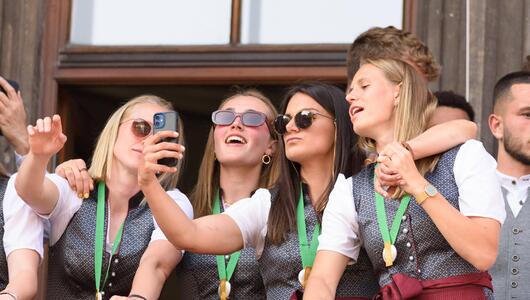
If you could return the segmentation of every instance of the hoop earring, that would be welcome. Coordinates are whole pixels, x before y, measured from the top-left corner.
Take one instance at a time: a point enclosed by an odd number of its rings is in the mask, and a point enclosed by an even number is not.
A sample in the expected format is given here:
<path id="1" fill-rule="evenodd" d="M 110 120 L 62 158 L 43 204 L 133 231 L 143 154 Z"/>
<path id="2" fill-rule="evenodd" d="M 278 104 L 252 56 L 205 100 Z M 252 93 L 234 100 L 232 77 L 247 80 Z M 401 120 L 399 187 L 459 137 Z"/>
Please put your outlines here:
<path id="1" fill-rule="evenodd" d="M 272 159 L 270 155 L 266 154 L 265 153 L 262 157 L 262 159 L 261 159 L 263 164 L 267 165 L 270 164 Z"/>

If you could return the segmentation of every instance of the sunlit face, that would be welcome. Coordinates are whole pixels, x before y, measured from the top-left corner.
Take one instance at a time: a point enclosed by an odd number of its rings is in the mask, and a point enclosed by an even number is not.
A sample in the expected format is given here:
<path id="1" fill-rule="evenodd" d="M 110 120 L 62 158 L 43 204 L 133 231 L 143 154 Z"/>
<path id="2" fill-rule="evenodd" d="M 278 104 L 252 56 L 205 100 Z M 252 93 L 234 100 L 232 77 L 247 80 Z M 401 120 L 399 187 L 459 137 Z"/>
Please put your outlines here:
<path id="1" fill-rule="evenodd" d="M 292 117 L 286 127 L 286 132 L 283 136 L 283 140 L 285 145 L 286 157 L 290 160 L 302 164 L 309 160 L 314 160 L 323 159 L 328 160 L 332 158 L 335 141 L 335 130 L 334 117 L 328 112 L 316 101 L 311 97 L 302 93 L 296 93 L 290 100 L 286 108 L 285 114 Z M 309 110 L 323 115 L 315 115 L 310 126 L 304 129 L 298 128 L 295 123 L 294 116 L 302 110 Z"/>
<path id="2" fill-rule="evenodd" d="M 530 84 L 516 84 L 511 87 L 511 99 L 506 100 L 503 109 L 502 117 L 503 135 L 501 139 L 504 148 L 508 154 L 518 161 L 526 165 L 530 165 Z"/>
<path id="3" fill-rule="evenodd" d="M 273 151 L 275 142 L 272 140 L 268 126 L 265 123 L 257 127 L 247 126 L 243 125 L 239 116 L 238 116 L 231 125 L 216 125 L 214 131 L 214 149 L 216 158 L 222 166 L 256 166 L 262 164 L 262 158 L 264 154 L 271 155 Z M 223 110 L 231 110 L 237 113 L 242 113 L 248 111 L 255 111 L 270 115 L 270 110 L 264 102 L 257 98 L 250 96 L 238 96 L 226 102 L 220 109 Z"/>
<path id="4" fill-rule="evenodd" d="M 399 90 L 399 85 L 394 84 L 385 77 L 383 72 L 372 64 L 363 64 L 355 75 L 350 86 L 346 99 L 350 105 L 349 112 L 354 131 L 360 136 L 376 139 L 381 133 L 393 129 L 394 123 L 394 110 L 398 100 Z"/>
<path id="5" fill-rule="evenodd" d="M 114 158 L 119 164 L 128 169 L 136 171 L 139 165 L 141 159 L 143 148 L 143 143 L 146 138 L 141 138 L 134 135 L 131 127 L 133 123 L 129 120 L 142 119 L 148 121 L 152 129 L 152 122 L 154 114 L 158 112 L 165 112 L 169 111 L 168 109 L 159 105 L 150 103 L 142 103 L 134 106 L 122 117 L 121 124 L 119 127 L 118 134 L 114 147 Z"/>

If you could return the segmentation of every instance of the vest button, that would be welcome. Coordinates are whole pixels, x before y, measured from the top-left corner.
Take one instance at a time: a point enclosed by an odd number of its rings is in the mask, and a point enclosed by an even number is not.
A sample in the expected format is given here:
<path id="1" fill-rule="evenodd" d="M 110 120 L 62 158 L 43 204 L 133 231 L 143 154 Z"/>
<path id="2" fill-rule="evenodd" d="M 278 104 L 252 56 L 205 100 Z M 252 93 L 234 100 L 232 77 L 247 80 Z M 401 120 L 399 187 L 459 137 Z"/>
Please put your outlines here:
<path id="1" fill-rule="evenodd" d="M 230 255 L 225 255 L 225 260 L 229 260 L 230 259 Z"/>
<path id="2" fill-rule="evenodd" d="M 519 262 L 519 256 L 517 255 L 513 255 L 512 258 L 512 260 L 517 262 L 518 260 Z"/>
<path id="3" fill-rule="evenodd" d="M 413 256 L 409 256 L 409 261 L 413 261 L 414 259 L 414 257 Z"/>
<path id="4" fill-rule="evenodd" d="M 114 261 L 115 265 L 116 264 L 120 261 L 119 260 L 117 257 Z"/>
<path id="5" fill-rule="evenodd" d="M 512 281 L 511 283 L 511 287 L 514 288 L 515 288 L 519 285 L 518 284 L 516 281 Z"/>
<path id="6" fill-rule="evenodd" d="M 521 232 L 520 231 L 518 228 L 513 228 L 512 230 L 513 234 L 517 234 Z"/>
<path id="7" fill-rule="evenodd" d="M 406 221 L 407 220 L 407 216 L 405 214 L 402 218 L 402 221 Z"/>
<path id="8" fill-rule="evenodd" d="M 109 287 L 112 287 L 112 283 L 110 281 L 108 284 Z"/>
<path id="9" fill-rule="evenodd" d="M 406 245 L 406 247 L 410 248 L 411 247 L 411 243 L 409 242 L 407 242 Z"/>
<path id="10" fill-rule="evenodd" d="M 111 277 L 115 277 L 116 275 L 115 271 L 114 273 L 113 271 L 111 274 Z"/>
<path id="11" fill-rule="evenodd" d="M 408 233 L 408 229 L 406 228 L 404 228 L 403 231 L 404 234 L 407 234 Z"/>
<path id="12" fill-rule="evenodd" d="M 517 275 L 519 272 L 520 271 L 516 268 L 512 268 L 511 272 L 513 275 Z"/>

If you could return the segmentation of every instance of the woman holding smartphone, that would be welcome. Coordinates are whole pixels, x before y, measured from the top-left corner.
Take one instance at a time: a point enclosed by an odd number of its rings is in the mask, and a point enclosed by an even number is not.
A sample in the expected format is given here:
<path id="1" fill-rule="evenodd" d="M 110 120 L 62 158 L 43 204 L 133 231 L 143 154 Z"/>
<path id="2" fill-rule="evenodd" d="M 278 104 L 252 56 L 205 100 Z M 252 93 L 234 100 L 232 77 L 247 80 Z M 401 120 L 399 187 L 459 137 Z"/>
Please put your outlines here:
<path id="1" fill-rule="evenodd" d="M 28 126 L 30 151 L 16 176 L 15 187 L 19 196 L 39 214 L 51 222 L 50 250 L 47 299 L 119 299 L 118 294 L 128 299 L 156 299 L 159 295 L 166 278 L 180 260 L 182 253 L 169 243 L 155 222 L 138 184 L 138 169 L 142 159 L 145 140 L 151 133 L 153 115 L 157 112 L 166 112 L 173 109 L 170 103 L 158 97 L 147 95 L 134 98 L 122 106 L 110 117 L 97 142 L 90 168 L 80 172 L 88 172 L 95 181 L 96 188 L 85 200 L 72 190 L 65 179 L 54 174 L 45 174 L 46 167 L 51 157 L 61 149 L 66 141 L 61 128 L 60 117 L 39 119 L 35 126 Z M 187 197 L 175 188 L 178 178 L 178 171 L 156 177 L 165 195 L 182 210 L 187 220 L 192 218 L 192 209 Z M 172 157 L 178 159 L 182 158 L 183 147 L 175 143 L 160 143 L 155 147 Z M 177 137 L 177 132 L 159 132 L 156 137 Z"/>
<path id="2" fill-rule="evenodd" d="M 250 89 L 238 91 L 224 100 L 216 111 L 212 113 L 212 124 L 199 172 L 198 181 L 191 196 L 195 217 L 199 217 L 222 213 L 241 199 L 248 198 L 259 188 L 271 188 L 277 179 L 278 161 L 276 156 L 277 136 L 272 128 L 272 121 L 276 114 L 276 110 L 270 100 L 257 90 Z M 177 268 L 178 288 L 178 298 L 187 299 L 220 299 L 219 285 L 224 279 L 226 288 L 226 295 L 233 299 L 265 299 L 265 292 L 254 249 L 249 248 L 226 255 L 210 255 L 187 252 Z"/>
<path id="3" fill-rule="evenodd" d="M 495 171 L 496 163 L 479 142 L 472 140 L 442 153 L 414 162 L 411 151 L 401 143 L 422 134 L 436 105 L 436 100 L 430 92 L 424 79 L 406 62 L 390 59 L 366 60 L 353 79 L 347 99 L 350 103 L 350 116 L 363 148 L 380 152 L 379 166 L 370 165 L 351 178 L 339 177 L 330 198 L 323 220 L 324 229 L 320 239 L 320 246 L 307 291 L 308 299 L 333 299 L 344 267 L 351 260 L 356 260 L 361 244 L 366 249 L 382 287 L 378 295 L 379 299 L 493 299 L 491 278 L 486 271 L 495 261 L 498 245 L 499 232 L 505 212 Z M 384 195 L 374 191 L 374 171 L 378 168 L 386 168 L 399 176 L 398 189 Z"/>

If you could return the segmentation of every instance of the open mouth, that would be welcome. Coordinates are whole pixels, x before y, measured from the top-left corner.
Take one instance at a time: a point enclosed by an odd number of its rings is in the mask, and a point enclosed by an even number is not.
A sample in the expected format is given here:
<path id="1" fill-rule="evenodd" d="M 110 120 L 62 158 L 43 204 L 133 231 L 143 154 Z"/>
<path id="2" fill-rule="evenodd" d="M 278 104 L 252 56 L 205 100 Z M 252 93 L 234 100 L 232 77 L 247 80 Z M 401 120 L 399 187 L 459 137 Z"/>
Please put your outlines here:
<path id="1" fill-rule="evenodd" d="M 349 113 L 350 113 L 350 117 L 355 117 L 355 115 L 364 110 L 364 108 L 357 106 L 353 106 L 355 107 L 350 108 Z"/>
<path id="2" fill-rule="evenodd" d="M 234 135 L 230 135 L 232 136 L 228 136 L 225 141 L 226 144 L 245 144 L 247 143 L 245 139 L 243 137 Z"/>

